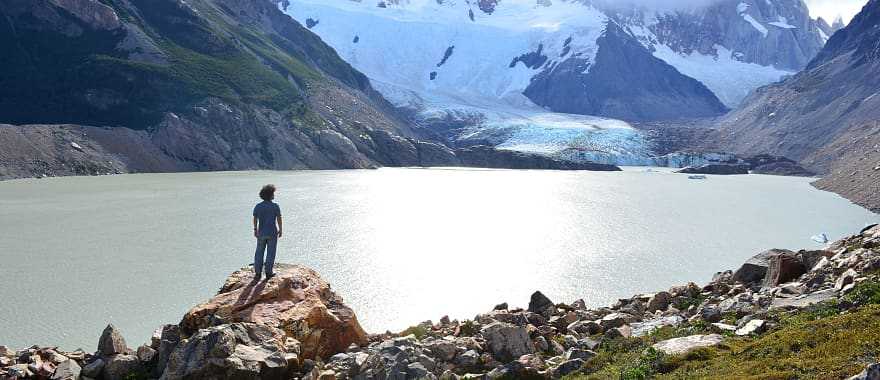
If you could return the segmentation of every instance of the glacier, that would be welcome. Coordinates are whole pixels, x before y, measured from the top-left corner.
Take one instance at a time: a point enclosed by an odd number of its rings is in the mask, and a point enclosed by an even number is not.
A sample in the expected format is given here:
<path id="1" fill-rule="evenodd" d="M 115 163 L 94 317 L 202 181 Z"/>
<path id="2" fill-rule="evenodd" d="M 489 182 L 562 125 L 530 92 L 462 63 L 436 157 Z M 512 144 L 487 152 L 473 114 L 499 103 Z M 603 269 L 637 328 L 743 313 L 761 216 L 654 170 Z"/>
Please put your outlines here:
<path id="1" fill-rule="evenodd" d="M 597 117 L 550 112 L 536 105 L 522 94 L 533 78 L 543 70 L 569 58 L 575 57 L 586 62 L 584 71 L 588 72 L 598 52 L 597 40 L 603 35 L 606 23 L 613 22 L 606 13 L 584 2 L 566 1 L 506 0 L 502 2 L 486 2 L 492 9 L 479 8 L 484 2 L 460 0 L 400 0 L 383 2 L 342 0 L 290 0 L 278 5 L 283 11 L 310 29 L 336 50 L 341 57 L 369 77 L 374 87 L 393 104 L 412 111 L 417 122 L 427 126 L 445 123 L 465 125 L 453 139 L 463 141 L 489 141 L 498 148 L 620 165 L 674 165 L 694 158 L 656 157 L 646 133 L 623 121 Z M 752 89 L 774 82 L 791 73 L 773 68 L 738 61 L 735 53 L 716 45 L 717 55 L 681 54 L 660 43 L 646 27 L 628 26 L 628 30 L 653 52 L 654 56 L 670 64 L 684 74 L 702 82 L 728 107 L 736 106 Z"/>

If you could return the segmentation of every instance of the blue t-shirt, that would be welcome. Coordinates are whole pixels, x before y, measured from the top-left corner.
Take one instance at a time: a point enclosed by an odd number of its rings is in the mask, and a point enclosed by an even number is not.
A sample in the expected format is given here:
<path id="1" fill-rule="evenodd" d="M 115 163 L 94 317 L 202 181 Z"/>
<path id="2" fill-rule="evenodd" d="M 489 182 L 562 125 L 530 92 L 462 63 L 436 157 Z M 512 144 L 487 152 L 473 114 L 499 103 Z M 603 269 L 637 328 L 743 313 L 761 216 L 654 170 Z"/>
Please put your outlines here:
<path id="1" fill-rule="evenodd" d="M 280 208 L 277 204 L 270 201 L 262 201 L 256 205 L 253 212 L 253 216 L 257 218 L 258 222 L 258 230 L 259 236 L 264 237 L 276 236 L 278 232 L 275 221 L 276 217 L 281 216 Z"/>

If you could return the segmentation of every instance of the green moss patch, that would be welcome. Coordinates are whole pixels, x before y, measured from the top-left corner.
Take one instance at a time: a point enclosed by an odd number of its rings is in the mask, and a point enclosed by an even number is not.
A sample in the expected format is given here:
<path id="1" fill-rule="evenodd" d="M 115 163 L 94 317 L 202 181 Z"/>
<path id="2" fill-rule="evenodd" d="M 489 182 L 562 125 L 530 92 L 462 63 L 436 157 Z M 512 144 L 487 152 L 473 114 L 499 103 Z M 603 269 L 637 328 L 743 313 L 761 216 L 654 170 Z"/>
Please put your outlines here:
<path id="1" fill-rule="evenodd" d="M 623 339 L 599 347 L 597 356 L 588 361 L 579 374 L 569 376 L 568 379 L 818 379 L 845 378 L 860 372 L 867 364 L 880 360 L 880 305 L 869 305 L 853 311 L 840 312 L 834 302 L 795 313 L 778 315 L 779 329 L 758 337 L 729 337 L 718 347 L 697 349 L 685 355 L 669 356 L 649 348 L 656 341 L 687 333 L 692 325 L 679 329 L 665 328 L 648 337 Z M 876 294 L 872 285 L 865 283 L 860 297 L 872 298 Z"/>

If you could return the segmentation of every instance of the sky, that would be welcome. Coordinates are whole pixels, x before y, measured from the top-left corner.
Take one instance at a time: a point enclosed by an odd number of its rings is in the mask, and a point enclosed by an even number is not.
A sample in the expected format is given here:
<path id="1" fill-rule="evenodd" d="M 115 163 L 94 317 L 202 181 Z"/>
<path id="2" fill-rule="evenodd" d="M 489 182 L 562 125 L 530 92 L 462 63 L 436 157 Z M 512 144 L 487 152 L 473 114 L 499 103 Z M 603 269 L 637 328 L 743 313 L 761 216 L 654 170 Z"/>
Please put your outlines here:
<path id="1" fill-rule="evenodd" d="M 814 18 L 818 17 L 822 17 L 830 23 L 839 15 L 843 16 L 844 21 L 848 23 L 861 9 L 867 2 L 866 0 L 805 0 Z"/>

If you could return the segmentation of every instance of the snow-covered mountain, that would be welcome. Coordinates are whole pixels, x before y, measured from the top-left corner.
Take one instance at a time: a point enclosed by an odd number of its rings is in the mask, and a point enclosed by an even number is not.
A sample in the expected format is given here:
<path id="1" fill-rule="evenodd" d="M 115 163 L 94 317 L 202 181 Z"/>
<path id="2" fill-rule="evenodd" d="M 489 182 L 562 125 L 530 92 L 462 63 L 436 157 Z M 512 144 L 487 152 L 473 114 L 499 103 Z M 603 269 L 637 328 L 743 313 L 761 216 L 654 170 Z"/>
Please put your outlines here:
<path id="1" fill-rule="evenodd" d="M 622 8 L 614 5 L 603 6 L 606 11 L 632 31 L 654 55 L 676 67 L 679 71 L 704 83 L 729 107 L 734 108 L 755 88 L 777 81 L 802 69 L 819 51 L 827 40 L 817 22 L 810 18 L 808 9 L 803 0 L 719 0 L 702 7 L 673 11 L 659 11 L 642 8 Z"/>
<path id="2" fill-rule="evenodd" d="M 615 6 L 588 0 L 279 0 L 282 9 L 334 47 L 342 58 L 367 75 L 378 90 L 394 104 L 411 110 L 421 124 L 446 132 L 451 141 L 484 141 L 504 148 L 578 157 L 616 164 L 648 164 L 656 162 L 645 135 L 621 120 L 642 121 L 716 116 L 737 105 L 753 89 L 778 80 L 805 65 L 824 43 L 802 0 L 719 0 L 708 7 L 664 12 Z"/>

